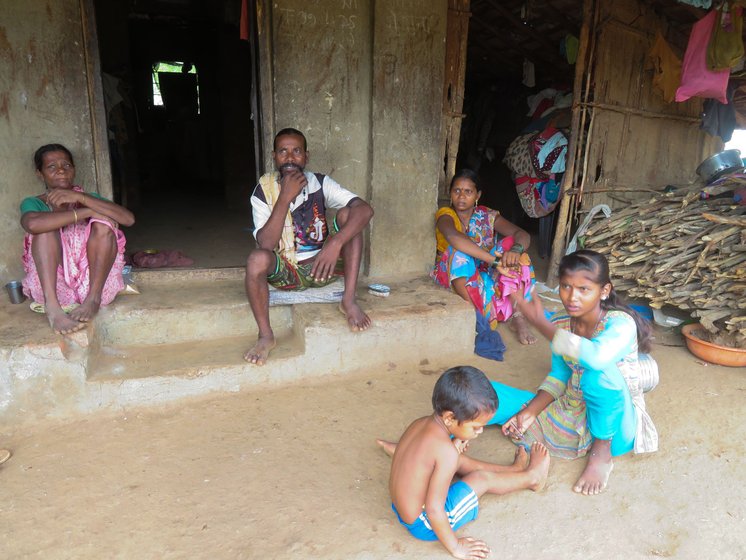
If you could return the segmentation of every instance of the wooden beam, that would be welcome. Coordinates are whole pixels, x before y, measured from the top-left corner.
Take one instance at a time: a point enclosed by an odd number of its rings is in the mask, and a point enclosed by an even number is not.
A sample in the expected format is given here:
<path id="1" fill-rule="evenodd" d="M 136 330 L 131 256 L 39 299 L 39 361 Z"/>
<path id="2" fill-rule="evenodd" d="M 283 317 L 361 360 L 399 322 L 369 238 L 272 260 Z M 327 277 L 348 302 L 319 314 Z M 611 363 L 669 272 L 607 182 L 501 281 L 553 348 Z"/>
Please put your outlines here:
<path id="1" fill-rule="evenodd" d="M 541 34 L 526 25 L 509 10 L 503 6 L 496 0 L 486 0 L 493 8 L 512 24 L 515 30 L 527 38 L 538 42 L 546 48 L 547 55 L 551 56 L 551 61 L 555 64 L 560 64 L 565 67 L 569 66 L 566 60 L 555 54 L 559 46 L 548 40 Z"/>
<path id="2" fill-rule="evenodd" d="M 575 34 L 579 33 L 579 30 L 583 23 L 571 20 L 567 17 L 563 11 L 554 6 L 550 0 L 545 0 L 545 5 L 552 14 L 553 19 L 561 21 L 566 30 Z"/>
<path id="3" fill-rule="evenodd" d="M 564 60 L 564 67 L 558 68 L 557 62 L 558 58 L 550 55 L 541 50 L 533 51 L 527 50 L 519 44 L 513 44 L 504 42 L 502 38 L 505 32 L 484 21 L 478 19 L 474 19 L 473 23 L 475 23 L 492 34 L 490 38 L 500 44 L 500 50 L 509 50 L 517 53 L 536 64 L 540 61 L 547 65 L 546 71 L 554 76 L 561 74 L 565 77 L 569 72 L 569 66 Z M 518 61 L 519 65 L 523 62 Z"/>

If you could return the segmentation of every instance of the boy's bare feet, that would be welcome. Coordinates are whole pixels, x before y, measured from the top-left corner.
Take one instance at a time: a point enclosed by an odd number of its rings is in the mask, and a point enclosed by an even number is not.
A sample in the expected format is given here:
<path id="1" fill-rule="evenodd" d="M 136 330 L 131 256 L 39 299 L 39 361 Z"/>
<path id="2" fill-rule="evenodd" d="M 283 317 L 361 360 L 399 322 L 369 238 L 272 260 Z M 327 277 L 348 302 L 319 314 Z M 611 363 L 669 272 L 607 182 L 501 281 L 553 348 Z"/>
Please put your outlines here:
<path id="1" fill-rule="evenodd" d="M 595 495 L 601 493 L 606 489 L 609 477 L 613 469 L 613 463 L 610 454 L 602 453 L 591 451 L 588 456 L 588 462 L 583 472 L 573 488 L 573 491 L 587 495 Z"/>
<path id="2" fill-rule="evenodd" d="M 358 305 L 354 300 L 352 303 L 346 304 L 343 300 L 338 307 L 340 311 L 347 319 L 348 324 L 351 331 L 356 332 L 363 331 L 369 328 L 371 324 L 371 320 Z"/>
<path id="3" fill-rule="evenodd" d="M 271 350 L 276 346 L 276 342 L 274 336 L 264 337 L 260 336 L 254 346 L 245 353 L 244 358 L 248 362 L 259 366 L 264 365 Z"/>
<path id="4" fill-rule="evenodd" d="M 396 448 L 396 442 L 392 442 L 380 439 L 376 439 L 376 443 L 381 447 L 388 456 L 392 457 Z"/>
<path id="5" fill-rule="evenodd" d="M 535 491 L 539 491 L 543 489 L 546 483 L 550 462 L 550 457 L 547 449 L 542 443 L 534 442 L 531 447 L 530 458 L 526 473 L 532 475 L 533 480 L 527 488 Z"/>
<path id="6" fill-rule="evenodd" d="M 95 316 L 99 310 L 100 306 L 100 298 L 93 298 L 89 296 L 85 299 L 81 305 L 70 311 L 69 315 L 72 319 L 83 323 L 91 321 Z"/>
<path id="7" fill-rule="evenodd" d="M 86 324 L 72 319 L 61 309 L 55 310 L 46 309 L 46 314 L 50 324 L 55 333 L 60 334 L 69 334 L 80 330 L 86 327 Z"/>
<path id="8" fill-rule="evenodd" d="M 525 318 L 519 313 L 514 313 L 509 322 L 509 328 L 514 332 L 515 332 L 520 343 L 524 345 L 530 345 L 536 343 L 537 339 L 531 331 Z"/>

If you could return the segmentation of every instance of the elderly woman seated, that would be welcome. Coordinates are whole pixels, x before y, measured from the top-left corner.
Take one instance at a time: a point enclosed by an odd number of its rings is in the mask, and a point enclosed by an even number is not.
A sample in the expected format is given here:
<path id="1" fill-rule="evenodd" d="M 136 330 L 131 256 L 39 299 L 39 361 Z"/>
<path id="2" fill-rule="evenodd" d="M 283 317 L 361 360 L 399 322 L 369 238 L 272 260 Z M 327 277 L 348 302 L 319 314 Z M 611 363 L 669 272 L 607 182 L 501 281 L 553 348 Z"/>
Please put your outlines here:
<path id="1" fill-rule="evenodd" d="M 80 330 L 96 315 L 100 306 L 110 303 L 124 287 L 122 275 L 125 238 L 118 225 L 131 226 L 134 222 L 134 216 L 129 210 L 94 193 L 88 193 L 74 183 L 75 167 L 71 151 L 59 144 L 49 144 L 39 148 L 34 155 L 36 174 L 43 182 L 46 190 L 43 194 L 24 199 L 21 204 L 21 224 L 26 232 L 23 259 L 26 275 L 23 281 L 24 293 L 38 303 L 43 304 L 50 323 L 55 332 L 64 334 Z"/>

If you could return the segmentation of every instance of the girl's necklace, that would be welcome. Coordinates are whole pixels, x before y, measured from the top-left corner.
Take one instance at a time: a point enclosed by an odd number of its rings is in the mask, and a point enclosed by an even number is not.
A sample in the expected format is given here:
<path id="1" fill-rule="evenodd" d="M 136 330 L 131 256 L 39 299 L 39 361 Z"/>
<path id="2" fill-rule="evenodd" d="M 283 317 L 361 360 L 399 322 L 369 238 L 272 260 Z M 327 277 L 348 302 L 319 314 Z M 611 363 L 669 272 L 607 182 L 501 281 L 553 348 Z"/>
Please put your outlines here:
<path id="1" fill-rule="evenodd" d="M 601 321 L 605 314 L 604 310 L 602 308 L 600 311 L 595 325 L 590 333 L 589 339 L 593 337 Z M 574 318 L 571 317 L 570 320 L 571 332 L 576 335 L 580 336 L 576 331 L 577 323 Z"/>

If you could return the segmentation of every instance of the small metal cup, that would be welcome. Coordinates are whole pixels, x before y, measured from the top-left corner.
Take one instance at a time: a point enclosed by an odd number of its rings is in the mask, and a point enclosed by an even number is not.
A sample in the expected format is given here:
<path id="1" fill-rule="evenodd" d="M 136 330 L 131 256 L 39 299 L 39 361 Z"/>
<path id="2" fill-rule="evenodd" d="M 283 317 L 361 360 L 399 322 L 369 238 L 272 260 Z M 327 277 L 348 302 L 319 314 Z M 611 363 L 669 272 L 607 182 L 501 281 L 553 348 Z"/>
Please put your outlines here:
<path id="1" fill-rule="evenodd" d="M 23 292 L 22 282 L 18 281 L 12 281 L 4 285 L 8 293 L 11 303 L 15 304 L 19 304 L 24 302 L 26 298 Z"/>

